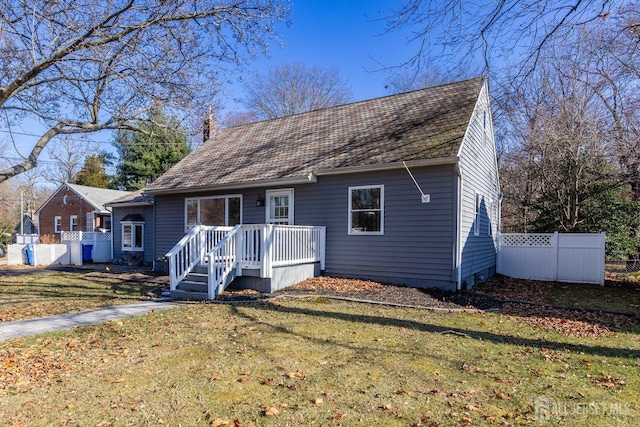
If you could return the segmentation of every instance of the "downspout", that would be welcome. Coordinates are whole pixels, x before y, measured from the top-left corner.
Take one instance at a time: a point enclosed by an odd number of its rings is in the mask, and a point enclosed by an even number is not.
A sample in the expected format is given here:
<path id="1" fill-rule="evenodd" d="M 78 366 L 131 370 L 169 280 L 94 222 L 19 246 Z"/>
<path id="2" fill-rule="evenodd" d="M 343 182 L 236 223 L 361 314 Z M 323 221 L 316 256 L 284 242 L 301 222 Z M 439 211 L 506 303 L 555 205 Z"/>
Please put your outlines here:
<path id="1" fill-rule="evenodd" d="M 455 211 L 455 221 L 456 223 L 455 227 L 456 231 L 455 242 L 455 270 L 456 290 L 459 291 L 462 287 L 462 243 L 462 232 L 461 228 L 462 208 L 462 198 L 463 178 L 461 166 L 459 162 L 454 164 L 454 168 L 456 175 L 457 186 L 456 190 Z"/>
<path id="2" fill-rule="evenodd" d="M 110 234 L 111 232 L 110 245 L 111 254 L 110 252 L 111 263 L 112 262 L 114 261 L 114 222 L 113 209 L 110 210 L 112 211 L 109 211 L 109 209 L 105 207 L 105 208 L 109 213 L 110 212 L 111 220 L 111 229 Z M 95 225 L 95 220 L 94 223 Z"/>

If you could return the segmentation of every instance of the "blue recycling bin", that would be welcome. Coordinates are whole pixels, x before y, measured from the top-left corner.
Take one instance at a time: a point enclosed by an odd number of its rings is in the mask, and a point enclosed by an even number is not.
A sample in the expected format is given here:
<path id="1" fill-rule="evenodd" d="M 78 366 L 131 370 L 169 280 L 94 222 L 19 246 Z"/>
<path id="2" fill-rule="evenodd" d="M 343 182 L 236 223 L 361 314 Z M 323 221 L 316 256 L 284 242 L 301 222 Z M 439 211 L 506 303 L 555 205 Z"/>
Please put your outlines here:
<path id="1" fill-rule="evenodd" d="M 92 251 L 93 245 L 91 244 L 83 244 L 82 247 L 82 256 L 83 262 L 92 262 Z"/>
<path id="2" fill-rule="evenodd" d="M 30 244 L 26 245 L 25 250 L 26 260 L 28 265 L 35 266 L 34 249 L 33 244 Z"/>

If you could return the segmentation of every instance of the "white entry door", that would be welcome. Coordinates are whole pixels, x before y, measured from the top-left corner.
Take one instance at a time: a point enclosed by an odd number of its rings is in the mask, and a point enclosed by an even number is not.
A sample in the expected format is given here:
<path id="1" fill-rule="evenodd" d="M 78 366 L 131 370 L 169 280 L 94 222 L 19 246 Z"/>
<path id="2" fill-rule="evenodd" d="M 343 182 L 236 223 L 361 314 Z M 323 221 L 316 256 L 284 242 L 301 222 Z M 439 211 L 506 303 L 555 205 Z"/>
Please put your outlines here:
<path id="1" fill-rule="evenodd" d="M 266 190 L 266 221 L 268 224 L 289 225 L 293 225 L 294 221 L 294 193 L 293 189 L 285 189 L 281 190 Z"/>

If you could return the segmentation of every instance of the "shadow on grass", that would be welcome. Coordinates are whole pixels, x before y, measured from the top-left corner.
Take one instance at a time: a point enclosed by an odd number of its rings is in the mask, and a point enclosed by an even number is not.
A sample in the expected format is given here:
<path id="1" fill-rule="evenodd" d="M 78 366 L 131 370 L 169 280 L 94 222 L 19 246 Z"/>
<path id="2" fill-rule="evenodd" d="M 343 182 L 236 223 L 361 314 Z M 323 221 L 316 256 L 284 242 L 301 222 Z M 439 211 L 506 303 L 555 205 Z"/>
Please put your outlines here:
<path id="1" fill-rule="evenodd" d="M 8 304 L 23 301 L 40 301 L 64 299 L 85 299 L 89 300 L 102 299 L 135 298 L 140 297 L 155 287 L 139 282 L 119 281 L 115 279 L 108 281 L 98 281 L 80 276 L 60 278 L 58 282 L 50 281 L 36 281 L 32 283 L 14 283 L 0 282 L 0 305 Z M 3 301 L 9 297 L 10 301 Z"/>
<path id="2" fill-rule="evenodd" d="M 640 350 L 634 349 L 620 348 L 597 345 L 578 344 L 521 337 L 497 333 L 452 327 L 445 327 L 433 324 L 400 319 L 389 317 L 345 313 L 284 306 L 267 302 L 262 304 L 252 304 L 250 308 L 324 318 L 344 321 L 412 329 L 423 332 L 444 334 L 451 333 L 466 336 L 472 339 L 500 344 L 508 344 L 533 348 L 561 350 L 607 357 L 628 358 L 640 358 Z M 233 311 L 236 315 L 253 320 L 252 318 L 239 311 L 238 307 L 243 305 L 233 306 Z M 280 331 L 291 334 L 292 332 L 280 326 L 275 327 Z"/>

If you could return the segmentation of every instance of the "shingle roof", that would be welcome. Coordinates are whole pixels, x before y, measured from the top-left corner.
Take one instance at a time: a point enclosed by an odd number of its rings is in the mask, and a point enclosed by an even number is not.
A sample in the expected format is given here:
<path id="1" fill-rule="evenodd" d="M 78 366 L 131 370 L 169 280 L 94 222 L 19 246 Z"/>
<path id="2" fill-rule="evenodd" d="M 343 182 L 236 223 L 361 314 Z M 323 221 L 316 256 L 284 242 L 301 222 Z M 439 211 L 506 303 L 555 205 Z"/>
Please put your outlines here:
<path id="1" fill-rule="evenodd" d="M 67 183 L 66 185 L 81 196 L 98 210 L 106 212 L 105 204 L 110 201 L 131 194 L 130 192 L 93 187 Z"/>
<path id="2" fill-rule="evenodd" d="M 190 191 L 232 184 L 254 184 L 260 181 L 302 177 L 318 171 L 347 167 L 382 165 L 396 162 L 442 158 L 456 156 L 468 125 L 485 78 L 479 77 L 473 79 L 400 94 L 328 108 L 286 117 L 217 130 L 211 138 L 151 184 L 145 191 L 151 193 L 178 190 Z"/>
<path id="3" fill-rule="evenodd" d="M 133 192 L 129 192 L 125 195 L 116 199 L 111 200 L 105 205 L 108 206 L 138 205 L 152 205 L 154 201 L 154 197 L 149 194 L 143 194 L 144 189 Z"/>

